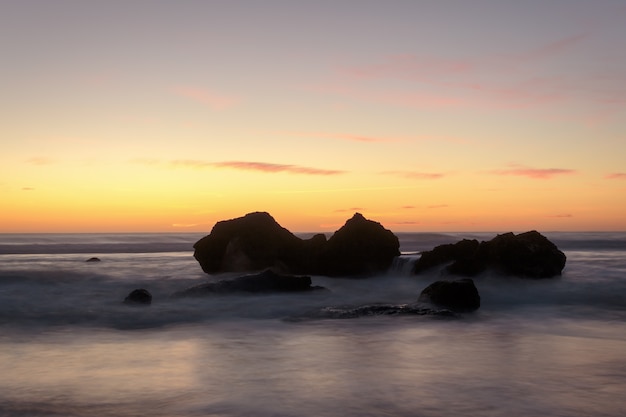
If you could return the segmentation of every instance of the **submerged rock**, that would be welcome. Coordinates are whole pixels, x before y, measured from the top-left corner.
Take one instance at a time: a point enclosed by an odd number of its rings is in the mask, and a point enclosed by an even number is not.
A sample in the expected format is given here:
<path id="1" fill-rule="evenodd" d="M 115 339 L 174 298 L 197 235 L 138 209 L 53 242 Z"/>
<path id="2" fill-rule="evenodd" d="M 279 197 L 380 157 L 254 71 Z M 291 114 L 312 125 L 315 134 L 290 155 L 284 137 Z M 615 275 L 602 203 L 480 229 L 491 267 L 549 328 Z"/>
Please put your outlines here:
<path id="1" fill-rule="evenodd" d="M 84 262 L 90 262 L 88 263 L 96 262 L 100 262 L 102 261 L 98 258 L 96 257 L 92 257 L 88 259 Z"/>
<path id="2" fill-rule="evenodd" d="M 405 316 L 409 315 L 422 316 L 430 315 L 432 316 L 455 317 L 456 315 L 453 311 L 446 309 L 440 309 L 430 308 L 412 304 L 402 304 L 398 305 L 390 304 L 368 304 L 363 306 L 325 307 L 320 309 L 306 314 L 286 319 L 286 321 L 292 321 L 297 322 L 301 321 L 327 319 L 348 319 L 377 316 Z"/>
<path id="3" fill-rule="evenodd" d="M 462 279 L 454 281 L 437 281 L 428 286 L 422 291 L 418 300 L 420 302 L 426 302 L 458 312 L 474 311 L 480 307 L 480 296 L 476 287 L 472 279 Z"/>
<path id="4" fill-rule="evenodd" d="M 198 285 L 174 294 L 177 297 L 202 296 L 214 294 L 245 293 L 270 293 L 293 292 L 306 292 L 325 288 L 317 286 L 312 286 L 311 278 L 307 276 L 283 275 L 270 270 L 266 270 L 261 273 L 243 276 L 233 279 Z"/>
<path id="5" fill-rule="evenodd" d="M 399 242 L 396 236 L 377 222 L 369 220 L 357 213 L 328 240 L 323 234 L 318 234 L 307 240 L 300 239 L 278 224 L 267 212 L 254 212 L 239 218 L 217 222 L 209 235 L 202 238 L 194 246 L 194 256 L 206 273 L 254 271 L 270 268 L 293 274 L 310 274 L 336 276 L 357 276 L 374 274 L 385 271 L 399 254 Z"/>
<path id="6" fill-rule="evenodd" d="M 144 289 L 134 289 L 125 299 L 123 303 L 133 305 L 150 305 L 152 301 L 152 296 L 148 290 Z"/>
<path id="7" fill-rule="evenodd" d="M 433 250 L 424 252 L 414 265 L 413 273 L 418 274 L 428 269 L 447 264 L 445 270 L 452 274 L 467 276 L 474 276 L 488 269 L 493 269 L 504 274 L 532 278 L 546 278 L 560 275 L 566 263 L 566 255 L 557 248 L 555 244 L 535 230 L 516 235 L 512 233 L 499 235 L 489 241 L 465 240 L 456 243 L 437 246 Z"/>

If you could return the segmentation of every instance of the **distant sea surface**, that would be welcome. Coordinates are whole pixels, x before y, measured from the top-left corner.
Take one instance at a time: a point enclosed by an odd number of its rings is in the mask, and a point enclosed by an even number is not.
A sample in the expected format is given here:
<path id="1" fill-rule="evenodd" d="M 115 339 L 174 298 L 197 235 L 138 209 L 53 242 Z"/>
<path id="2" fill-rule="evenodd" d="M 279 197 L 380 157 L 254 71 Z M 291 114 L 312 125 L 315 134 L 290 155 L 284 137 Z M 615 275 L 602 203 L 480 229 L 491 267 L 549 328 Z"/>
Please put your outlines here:
<path id="1" fill-rule="evenodd" d="M 200 283 L 237 276 L 233 274 L 206 275 L 193 257 L 193 244 L 204 234 L 0 234 L 0 417 L 72 417 L 205 416 L 236 417 L 499 416 L 619 417 L 626 416 L 626 233 L 543 233 L 568 255 L 562 277 L 544 280 L 524 280 L 487 273 L 474 279 L 481 296 L 481 309 L 458 317 L 422 316 L 384 316 L 349 319 L 289 320 L 329 306 L 355 306 L 374 303 L 413 303 L 423 288 L 442 277 L 437 270 L 418 276 L 409 275 L 410 264 L 424 250 L 465 238 L 492 239 L 493 233 L 458 234 L 398 233 L 403 254 L 386 274 L 361 280 L 313 276 L 313 284 L 329 288 L 330 292 L 281 295 L 235 295 L 190 299 L 170 298 L 172 293 Z M 135 288 L 145 288 L 153 294 L 153 305 L 144 308 L 130 307 L 121 302 Z M 84 262 L 94 256 L 102 262 Z"/>

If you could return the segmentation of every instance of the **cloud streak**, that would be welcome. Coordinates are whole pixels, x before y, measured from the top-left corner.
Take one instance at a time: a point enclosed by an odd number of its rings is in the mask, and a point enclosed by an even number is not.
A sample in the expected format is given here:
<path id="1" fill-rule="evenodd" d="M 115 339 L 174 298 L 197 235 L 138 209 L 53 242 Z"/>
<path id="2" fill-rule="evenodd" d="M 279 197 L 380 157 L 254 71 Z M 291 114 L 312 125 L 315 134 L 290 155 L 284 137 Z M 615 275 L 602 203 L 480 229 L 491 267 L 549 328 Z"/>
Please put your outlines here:
<path id="1" fill-rule="evenodd" d="M 578 59 L 577 51 L 592 38 L 592 32 L 583 28 L 579 32 L 519 51 L 511 51 L 480 57 L 455 56 L 451 57 L 408 54 L 384 56 L 369 62 L 351 63 L 335 68 L 333 77 L 325 82 L 309 87 L 312 91 L 341 97 L 358 102 L 433 110 L 468 108 L 514 110 L 575 103 L 587 107 L 591 123 L 598 123 L 611 118 L 625 107 L 622 69 L 609 67 L 584 74 L 575 71 L 564 75 L 545 70 L 547 65 L 563 65 L 571 59 Z M 611 87 L 607 88 L 607 84 L 612 77 Z"/>
<path id="2" fill-rule="evenodd" d="M 447 174 L 435 172 L 429 172 L 407 171 L 385 171 L 380 173 L 386 175 L 391 175 L 409 179 L 432 180 L 441 179 Z"/>
<path id="3" fill-rule="evenodd" d="M 172 91 L 175 95 L 193 100 L 214 110 L 223 110 L 231 108 L 239 104 L 241 100 L 238 97 L 220 94 L 214 92 L 206 89 L 188 86 L 177 86 L 172 89 Z"/>
<path id="4" fill-rule="evenodd" d="M 562 168 L 533 168 L 521 166 L 512 166 L 511 168 L 499 170 L 490 171 L 490 174 L 504 176 L 518 176 L 536 179 L 550 179 L 557 176 L 564 175 L 569 175 L 576 174 L 577 170 Z"/>
<path id="5" fill-rule="evenodd" d="M 611 173 L 605 176 L 606 179 L 611 179 L 626 180 L 626 173 L 618 172 L 614 173 Z"/>
<path id="6" fill-rule="evenodd" d="M 252 171 L 267 173 L 284 173 L 310 175 L 318 175 L 325 176 L 340 175 L 346 173 L 346 171 L 340 170 L 333 170 L 308 167 L 290 164 L 283 164 L 248 161 L 231 161 L 211 162 L 199 160 L 173 160 L 170 164 L 175 167 L 202 168 L 235 169 L 235 170 Z"/>

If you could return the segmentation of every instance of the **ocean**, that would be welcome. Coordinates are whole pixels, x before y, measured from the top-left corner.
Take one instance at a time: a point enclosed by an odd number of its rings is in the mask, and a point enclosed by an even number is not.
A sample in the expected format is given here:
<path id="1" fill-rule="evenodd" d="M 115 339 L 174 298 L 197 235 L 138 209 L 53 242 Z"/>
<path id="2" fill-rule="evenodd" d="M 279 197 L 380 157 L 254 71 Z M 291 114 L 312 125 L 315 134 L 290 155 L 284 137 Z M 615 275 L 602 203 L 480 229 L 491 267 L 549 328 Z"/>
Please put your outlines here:
<path id="1" fill-rule="evenodd" d="M 626 233 L 542 233 L 568 255 L 562 277 L 543 280 L 527 280 L 500 276 L 489 272 L 473 279 L 481 296 L 481 308 L 475 312 L 453 316 L 377 316 L 343 319 L 301 319 L 325 307 L 349 307 L 375 303 L 402 304 L 415 302 L 422 289 L 442 277 L 438 271 L 416 276 L 409 275 L 410 264 L 421 251 L 465 238 L 491 239 L 496 233 L 437 234 L 433 233 L 398 233 L 403 254 L 386 274 L 366 279 L 343 279 L 313 276 L 313 283 L 331 290 L 300 294 L 215 296 L 204 298 L 172 298 L 173 293 L 200 283 L 233 277 L 237 274 L 205 275 L 194 258 L 192 245 L 204 234 L 0 234 L 0 417 L 253 416 L 264 417 L 469 416 L 567 416 L 626 416 Z M 125 297 L 135 288 L 146 288 L 153 296 L 152 306 L 134 307 L 122 304 Z M 101 262 L 85 262 L 95 256 Z"/>

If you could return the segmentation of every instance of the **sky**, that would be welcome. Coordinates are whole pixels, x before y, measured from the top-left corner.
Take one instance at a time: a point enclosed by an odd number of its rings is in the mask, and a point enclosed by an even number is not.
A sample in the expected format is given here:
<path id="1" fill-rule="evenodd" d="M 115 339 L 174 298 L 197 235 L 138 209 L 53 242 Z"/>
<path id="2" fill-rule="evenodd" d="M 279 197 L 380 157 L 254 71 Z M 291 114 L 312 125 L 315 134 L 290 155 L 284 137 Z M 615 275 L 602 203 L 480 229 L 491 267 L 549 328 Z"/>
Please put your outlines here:
<path id="1" fill-rule="evenodd" d="M 626 3 L 622 0 L 460 0 L 170 1 L 148 0 L 0 0 L 0 233 L 49 232 L 208 232 L 217 221 L 238 217 L 253 211 L 266 211 L 291 232 L 333 232 L 357 211 L 395 232 L 498 231 L 626 231 Z"/>

